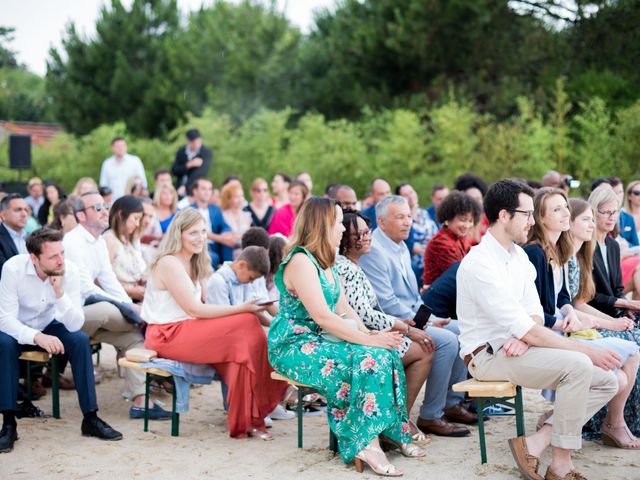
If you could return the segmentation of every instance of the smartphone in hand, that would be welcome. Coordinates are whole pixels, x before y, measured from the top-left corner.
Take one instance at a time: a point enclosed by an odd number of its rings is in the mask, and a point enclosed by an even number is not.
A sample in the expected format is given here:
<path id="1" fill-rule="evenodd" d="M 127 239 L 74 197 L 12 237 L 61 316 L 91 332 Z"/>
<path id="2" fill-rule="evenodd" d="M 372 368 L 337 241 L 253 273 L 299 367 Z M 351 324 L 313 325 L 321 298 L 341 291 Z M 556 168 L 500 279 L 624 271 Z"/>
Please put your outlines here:
<path id="1" fill-rule="evenodd" d="M 256 305 L 261 306 L 268 306 L 272 305 L 277 301 L 274 299 L 264 299 L 262 300 L 258 300 L 256 303 Z"/>
<path id="2" fill-rule="evenodd" d="M 415 316 L 414 317 L 415 327 L 422 330 L 426 326 L 429 319 L 432 313 L 432 311 L 426 305 L 422 304 L 419 308 Z"/>

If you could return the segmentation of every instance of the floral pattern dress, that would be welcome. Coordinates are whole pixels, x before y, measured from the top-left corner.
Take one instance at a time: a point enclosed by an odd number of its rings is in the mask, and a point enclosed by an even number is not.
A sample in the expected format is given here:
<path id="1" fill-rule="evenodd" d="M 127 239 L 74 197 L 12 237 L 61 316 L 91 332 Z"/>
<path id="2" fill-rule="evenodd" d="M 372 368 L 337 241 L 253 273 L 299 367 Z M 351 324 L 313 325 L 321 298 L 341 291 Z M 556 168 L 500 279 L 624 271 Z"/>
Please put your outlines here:
<path id="1" fill-rule="evenodd" d="M 325 301 L 333 312 L 340 295 L 340 285 L 336 269 L 332 266 L 333 284 L 328 278 L 311 253 L 299 245 L 293 249 L 282 263 L 275 277 L 275 282 L 280 292 L 280 309 L 271 326 L 268 337 L 269 343 L 269 361 L 276 371 L 296 381 L 316 388 L 318 392 L 327 398 L 327 411 L 329 426 L 338 439 L 338 445 L 343 461 L 347 464 L 359 452 L 381 433 L 400 443 L 411 443 L 410 427 L 406 410 L 406 391 L 404 371 L 397 351 L 359 345 L 343 341 L 337 342 L 328 340 L 320 335 L 320 327 L 313 320 L 295 292 L 287 290 L 283 282 L 284 269 L 294 254 L 304 252 L 316 266 Z"/>

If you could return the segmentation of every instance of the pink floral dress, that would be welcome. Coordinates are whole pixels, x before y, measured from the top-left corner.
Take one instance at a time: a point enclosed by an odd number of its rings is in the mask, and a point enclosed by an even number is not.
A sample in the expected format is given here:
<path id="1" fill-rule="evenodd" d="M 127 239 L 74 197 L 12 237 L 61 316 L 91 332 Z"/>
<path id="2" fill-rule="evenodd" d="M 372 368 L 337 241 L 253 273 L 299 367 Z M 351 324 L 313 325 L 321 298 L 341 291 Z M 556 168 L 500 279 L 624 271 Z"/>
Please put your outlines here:
<path id="1" fill-rule="evenodd" d="M 274 369 L 291 379 L 316 388 L 327 400 L 328 421 L 331 429 L 337 437 L 339 450 L 344 461 L 348 462 L 377 436 L 381 434 L 402 443 L 412 443 L 406 408 L 406 389 L 404 371 L 398 352 L 354 344 L 343 341 L 337 342 L 327 340 L 320 335 L 320 328 L 309 315 L 305 307 L 295 293 L 287 290 L 283 282 L 283 272 L 292 256 L 297 253 L 305 253 L 316 266 L 326 302 L 333 312 L 340 294 L 340 289 L 337 271 L 332 267 L 334 283 L 330 282 L 311 253 L 301 247 L 295 247 L 282 263 L 275 277 L 275 282 L 281 294 L 279 311 L 270 328 L 269 335 L 269 360 Z"/>

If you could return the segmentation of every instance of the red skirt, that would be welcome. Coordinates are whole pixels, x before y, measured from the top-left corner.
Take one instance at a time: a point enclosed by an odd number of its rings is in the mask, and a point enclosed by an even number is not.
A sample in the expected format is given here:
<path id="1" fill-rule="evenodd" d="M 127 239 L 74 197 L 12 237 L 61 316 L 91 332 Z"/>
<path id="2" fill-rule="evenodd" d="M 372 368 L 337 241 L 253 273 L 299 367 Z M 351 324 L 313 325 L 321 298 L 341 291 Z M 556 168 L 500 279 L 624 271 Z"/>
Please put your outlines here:
<path id="1" fill-rule="evenodd" d="M 272 380 L 270 375 L 273 370 L 268 361 L 267 338 L 257 317 L 252 314 L 240 314 L 212 319 L 193 319 L 167 324 L 149 324 L 146 332 L 145 347 L 156 351 L 160 357 L 185 362 L 210 365 L 220 374 L 228 388 L 228 428 L 231 437 L 245 437 L 251 429 L 265 430 L 264 418 L 275 408 L 282 398 L 287 387 L 285 382 Z"/>

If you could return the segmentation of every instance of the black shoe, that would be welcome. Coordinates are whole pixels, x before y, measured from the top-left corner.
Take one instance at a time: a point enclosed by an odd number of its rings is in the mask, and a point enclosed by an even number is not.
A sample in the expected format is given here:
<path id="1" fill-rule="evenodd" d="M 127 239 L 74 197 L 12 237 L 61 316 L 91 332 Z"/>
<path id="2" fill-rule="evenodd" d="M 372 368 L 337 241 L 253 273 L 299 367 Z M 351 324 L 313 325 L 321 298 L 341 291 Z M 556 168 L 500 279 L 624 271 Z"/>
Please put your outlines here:
<path id="1" fill-rule="evenodd" d="M 16 418 L 20 419 L 23 418 L 31 418 L 46 417 L 46 414 L 39 408 L 29 401 L 27 400 L 18 403 L 18 407 L 15 414 Z"/>
<path id="2" fill-rule="evenodd" d="M 0 432 L 0 453 L 7 453 L 12 451 L 14 443 L 18 438 L 16 425 L 5 425 Z"/>
<path id="3" fill-rule="evenodd" d="M 82 422 L 81 430 L 83 436 L 90 436 L 99 438 L 104 440 L 113 441 L 120 440 L 124 437 L 120 432 L 116 431 L 105 422 L 96 416 L 89 418 L 85 417 Z"/>

